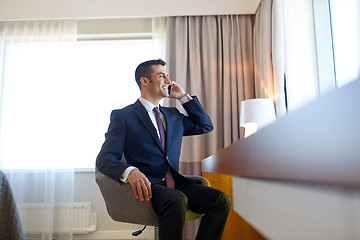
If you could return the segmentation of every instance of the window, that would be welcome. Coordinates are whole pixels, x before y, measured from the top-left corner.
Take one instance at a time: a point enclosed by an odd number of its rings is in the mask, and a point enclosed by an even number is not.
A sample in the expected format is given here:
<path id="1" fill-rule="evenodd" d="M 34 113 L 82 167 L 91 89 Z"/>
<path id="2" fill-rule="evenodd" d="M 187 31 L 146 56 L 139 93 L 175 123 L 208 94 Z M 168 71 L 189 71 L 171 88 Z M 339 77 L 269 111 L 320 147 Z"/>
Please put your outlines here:
<path id="1" fill-rule="evenodd" d="M 3 161 L 2 168 L 17 168 L 21 169 L 42 168 L 94 168 L 97 154 L 100 150 L 109 123 L 111 110 L 123 107 L 136 101 L 139 95 L 139 90 L 134 79 L 134 72 L 136 67 L 140 62 L 152 58 L 152 39 L 147 39 L 131 40 L 81 41 L 75 46 L 13 45 L 8 50 L 6 66 L 7 90 L 4 97 L 6 109 L 2 124 L 2 132 L 3 148 L 1 152 Z"/>
<path id="2" fill-rule="evenodd" d="M 358 41 L 359 29 L 357 11 L 357 7 L 356 0 L 330 0 L 331 17 L 333 38 L 334 54 L 336 78 L 337 87 L 341 87 L 358 78 L 358 65 L 359 57 L 358 59 L 359 47 Z"/>

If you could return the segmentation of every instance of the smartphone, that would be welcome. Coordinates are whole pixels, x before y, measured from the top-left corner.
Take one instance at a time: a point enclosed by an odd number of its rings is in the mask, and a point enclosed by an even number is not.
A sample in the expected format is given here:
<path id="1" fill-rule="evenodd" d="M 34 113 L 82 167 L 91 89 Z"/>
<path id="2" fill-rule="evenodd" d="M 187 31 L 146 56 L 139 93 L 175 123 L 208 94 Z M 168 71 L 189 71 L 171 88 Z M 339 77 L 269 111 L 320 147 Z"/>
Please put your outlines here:
<path id="1" fill-rule="evenodd" d="M 170 97 L 172 89 L 172 85 L 169 85 L 168 88 L 168 94 Z"/>

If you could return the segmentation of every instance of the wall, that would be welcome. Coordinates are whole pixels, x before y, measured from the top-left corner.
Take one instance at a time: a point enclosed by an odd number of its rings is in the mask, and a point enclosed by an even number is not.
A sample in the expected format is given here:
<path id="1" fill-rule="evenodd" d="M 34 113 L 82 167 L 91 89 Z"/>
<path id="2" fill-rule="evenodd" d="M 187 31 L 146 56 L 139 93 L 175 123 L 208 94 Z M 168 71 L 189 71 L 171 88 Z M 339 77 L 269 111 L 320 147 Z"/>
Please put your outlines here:
<path id="1" fill-rule="evenodd" d="M 79 36 L 85 35 L 104 34 L 108 35 L 109 34 L 141 34 L 146 33 L 151 34 L 152 30 L 152 22 L 151 18 L 134 18 L 130 19 L 101 19 L 93 20 L 95 19 L 80 20 L 78 21 L 77 30 Z"/>
<path id="2" fill-rule="evenodd" d="M 254 14 L 260 0 L 227 0 L 219 1 L 197 0 L 168 1 L 154 0 L 139 0 L 135 1 L 129 0 L 90 0 L 86 1 L 80 0 L 34 0 L 30 1 L 26 0 L 1 0 L 0 5 L 0 20 L 37 19 L 71 18 L 80 19 L 109 18 L 142 17 L 167 16 L 192 15 L 212 15 L 235 14 Z"/>

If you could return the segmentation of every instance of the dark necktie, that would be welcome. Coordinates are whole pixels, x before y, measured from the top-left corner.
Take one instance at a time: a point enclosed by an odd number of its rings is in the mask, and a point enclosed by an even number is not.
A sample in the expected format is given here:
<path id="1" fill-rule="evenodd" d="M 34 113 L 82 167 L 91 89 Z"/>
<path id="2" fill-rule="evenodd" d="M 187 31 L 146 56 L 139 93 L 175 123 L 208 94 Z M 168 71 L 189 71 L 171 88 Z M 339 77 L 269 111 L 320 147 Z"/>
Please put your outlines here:
<path id="1" fill-rule="evenodd" d="M 165 150 L 165 132 L 163 124 L 160 116 L 160 112 L 158 108 L 154 106 L 153 111 L 155 112 L 155 116 L 159 132 L 160 135 L 160 139 L 164 150 Z M 172 175 L 170 171 L 170 165 L 168 162 L 169 166 L 169 169 L 167 173 L 165 178 L 166 180 L 167 187 L 171 188 L 175 188 L 174 180 Z"/>

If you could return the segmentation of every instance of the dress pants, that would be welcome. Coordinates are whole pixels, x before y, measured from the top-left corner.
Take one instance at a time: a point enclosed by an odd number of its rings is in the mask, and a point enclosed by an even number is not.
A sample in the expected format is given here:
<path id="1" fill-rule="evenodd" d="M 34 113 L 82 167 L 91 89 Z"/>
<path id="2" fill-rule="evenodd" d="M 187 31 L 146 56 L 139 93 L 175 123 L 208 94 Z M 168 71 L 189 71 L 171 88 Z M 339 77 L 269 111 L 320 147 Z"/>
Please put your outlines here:
<path id="1" fill-rule="evenodd" d="M 175 183 L 175 189 L 166 187 L 165 183 L 158 183 L 152 184 L 152 204 L 156 213 L 158 214 L 159 240 L 182 240 L 182 235 L 185 218 L 185 212 L 189 209 L 196 213 L 205 214 L 202 218 L 196 237 L 197 240 L 210 240 L 215 239 L 220 240 L 222 236 L 231 205 L 229 196 L 219 190 L 199 184 L 182 176 L 173 170 L 173 174 Z"/>

